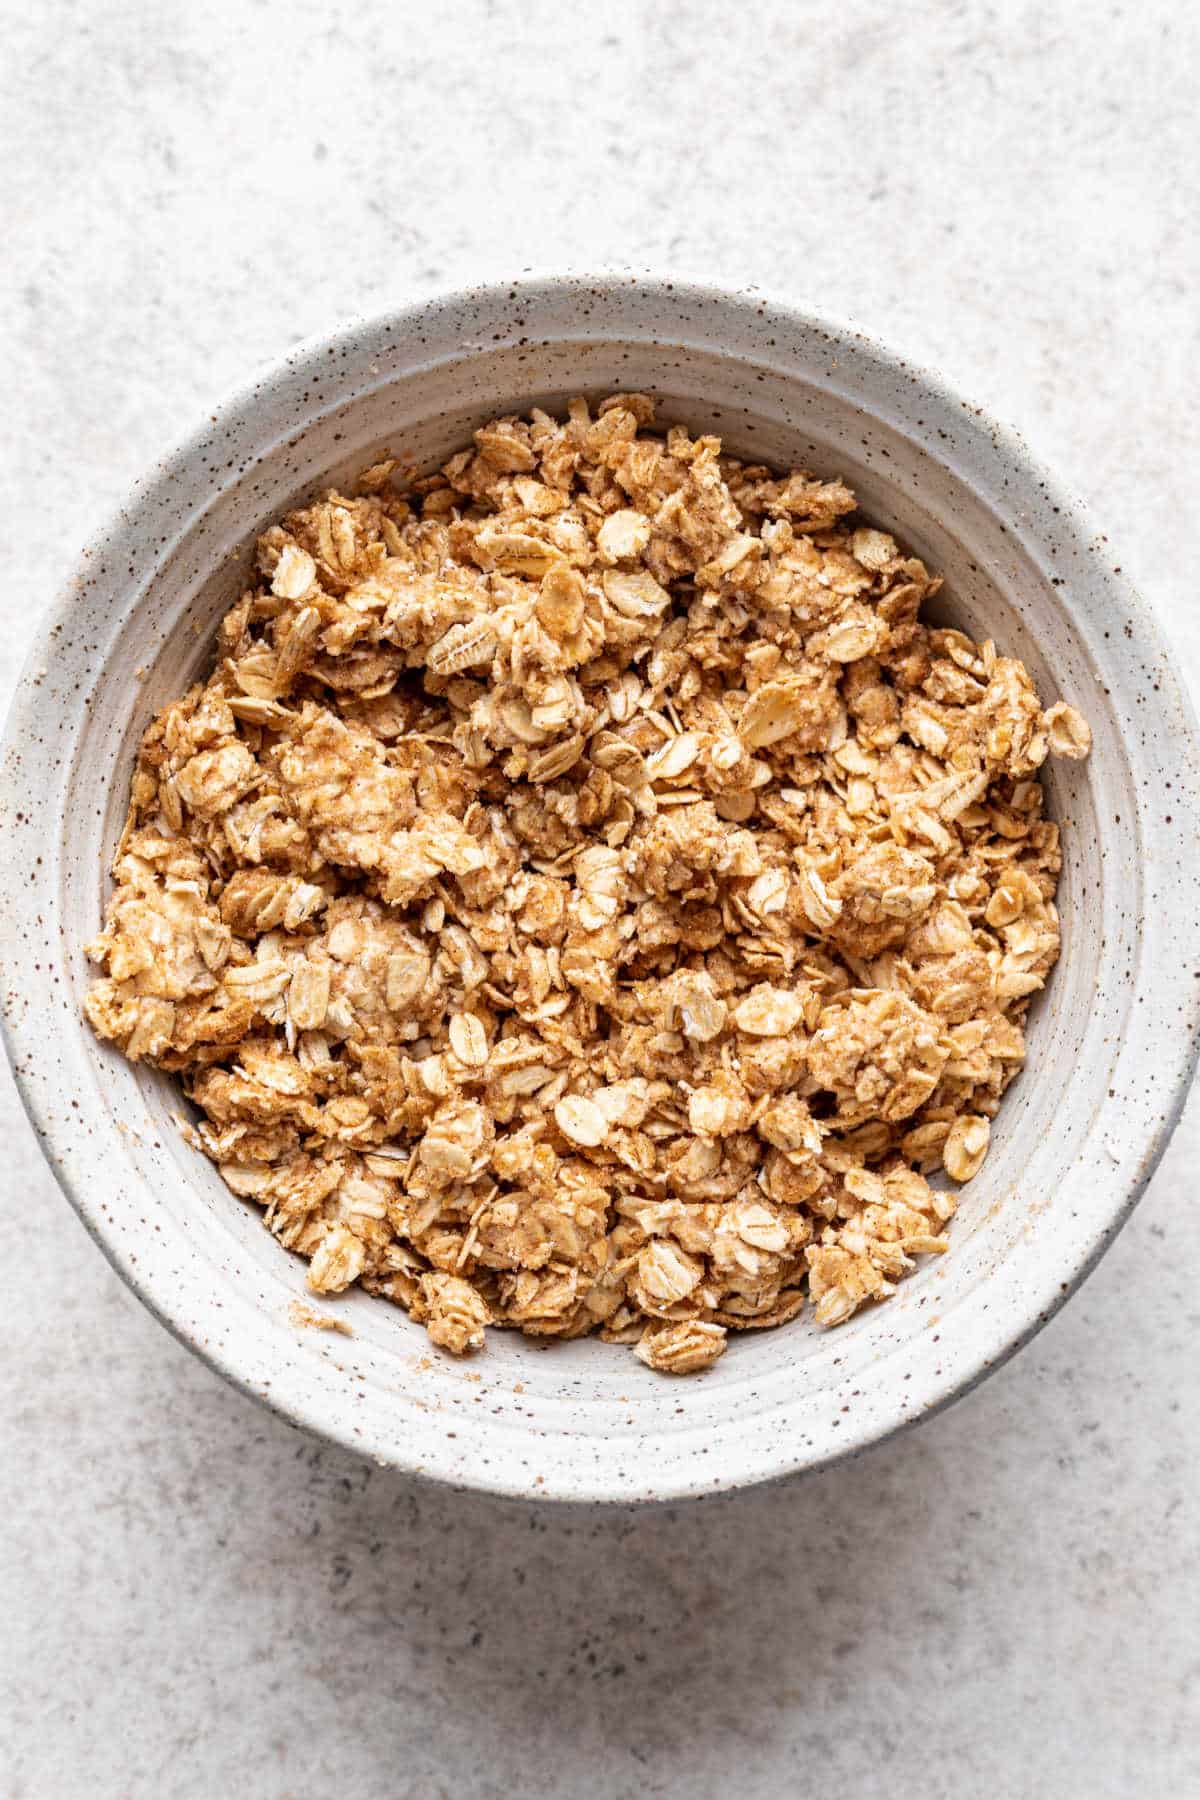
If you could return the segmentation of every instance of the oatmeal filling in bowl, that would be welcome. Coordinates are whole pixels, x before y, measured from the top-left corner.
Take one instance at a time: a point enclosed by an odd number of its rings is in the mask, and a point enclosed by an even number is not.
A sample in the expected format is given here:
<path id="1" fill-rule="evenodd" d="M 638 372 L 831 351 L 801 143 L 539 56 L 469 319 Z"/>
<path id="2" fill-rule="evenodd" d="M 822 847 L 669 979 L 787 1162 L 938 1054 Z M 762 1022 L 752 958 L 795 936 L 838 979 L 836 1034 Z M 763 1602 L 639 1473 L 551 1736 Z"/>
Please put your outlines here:
<path id="1" fill-rule="evenodd" d="M 917 1259 L 953 1250 L 954 1190 L 982 1168 L 996 1111 L 1025 1057 L 1023 1017 L 1058 959 L 1059 828 L 1045 814 L 1039 771 L 1047 756 L 1086 757 L 1089 726 L 1069 703 L 1043 706 L 1025 663 L 923 613 L 941 578 L 861 513 L 836 474 L 772 470 L 725 454 L 718 436 L 657 425 L 651 397 L 621 392 L 598 403 L 493 419 L 437 473 L 418 479 L 390 456 L 261 533 L 249 582 L 221 621 L 212 672 L 158 714 L 141 740 L 105 927 L 88 952 L 102 968 L 85 1008 L 99 1036 L 181 1078 L 196 1115 L 184 1129 L 328 1295 L 359 1285 L 402 1306 L 448 1351 L 478 1349 L 490 1324 L 561 1339 L 598 1332 L 661 1372 L 692 1373 L 717 1360 L 730 1332 L 785 1324 L 807 1307 L 827 1327 L 890 1295 Z"/>

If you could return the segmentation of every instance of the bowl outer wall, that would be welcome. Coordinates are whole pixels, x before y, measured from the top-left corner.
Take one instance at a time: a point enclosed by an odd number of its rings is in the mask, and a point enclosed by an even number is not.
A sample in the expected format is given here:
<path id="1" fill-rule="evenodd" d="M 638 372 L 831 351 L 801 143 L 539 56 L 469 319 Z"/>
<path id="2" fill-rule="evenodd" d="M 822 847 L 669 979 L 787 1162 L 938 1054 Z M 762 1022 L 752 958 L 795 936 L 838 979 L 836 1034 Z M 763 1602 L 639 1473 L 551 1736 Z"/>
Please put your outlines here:
<path id="1" fill-rule="evenodd" d="M 913 1422 L 961 1393 L 1038 1330 L 1108 1245 L 1150 1176 L 1181 1108 L 1196 1057 L 1199 1017 L 1196 856 L 1199 755 L 1192 713 L 1154 619 L 1112 567 L 1108 546 L 1019 443 L 928 375 L 853 329 L 761 296 L 662 280 L 610 275 L 539 280 L 457 294 L 315 339 L 238 391 L 131 496 L 42 625 L 12 707 L 4 748 L 3 923 L 5 1030 L 22 1097 L 60 1184 L 120 1274 L 173 1332 L 236 1384 L 296 1422 L 383 1462 L 464 1486 L 523 1496 L 636 1501 L 716 1491 L 818 1466 Z M 57 833 L 46 829 L 63 805 L 84 722 L 72 713 L 62 672 L 91 679 L 89 643 L 100 639 L 214 498 L 244 478 L 254 445 L 248 419 L 302 421 L 312 388 L 331 388 L 335 405 L 385 370 L 455 361 L 520 345 L 535 374 L 538 342 L 621 339 L 625 335 L 747 358 L 784 379 L 797 362 L 903 432 L 1001 513 L 1037 560 L 1070 552 L 1073 586 L 1119 717 L 1129 721 L 1124 746 L 1137 812 L 1141 924 L 1126 1020 L 1107 1095 L 1099 1096 L 1071 1182 L 1087 1205 L 1059 1196 L 1038 1224 L 959 1306 L 949 1344 L 927 1329 L 878 1364 L 871 1391 L 794 1392 L 758 1413 L 735 1393 L 705 1409 L 705 1380 L 687 1384 L 678 1427 L 637 1432 L 636 1383 L 653 1378 L 629 1368 L 630 1431 L 614 1429 L 619 1448 L 542 1419 L 534 1406 L 476 1411 L 409 1371 L 388 1391 L 372 1391 L 344 1340 L 282 1332 L 280 1317 L 222 1283 L 204 1245 L 164 1246 L 144 1221 L 148 1196 L 125 1137 L 96 1087 L 97 1050 L 79 1019 L 77 983 L 64 974 L 66 885 Z M 221 443 L 239 444 L 247 455 L 222 469 Z"/>

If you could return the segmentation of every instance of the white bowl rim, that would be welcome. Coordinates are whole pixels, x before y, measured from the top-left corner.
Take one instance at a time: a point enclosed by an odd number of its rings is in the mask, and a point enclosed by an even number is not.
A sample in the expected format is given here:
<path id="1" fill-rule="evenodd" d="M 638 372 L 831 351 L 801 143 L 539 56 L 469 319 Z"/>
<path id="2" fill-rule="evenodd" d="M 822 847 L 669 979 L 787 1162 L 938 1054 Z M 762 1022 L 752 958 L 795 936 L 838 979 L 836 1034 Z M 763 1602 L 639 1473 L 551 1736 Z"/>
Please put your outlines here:
<path id="1" fill-rule="evenodd" d="M 425 1444 L 420 1459 L 348 1429 L 348 1418 L 312 1403 L 300 1382 L 292 1393 L 266 1392 L 242 1355 L 231 1354 L 197 1331 L 198 1295 L 165 1294 L 107 1228 L 78 1158 L 68 1152 L 18 1039 L 21 989 L 30 969 L 12 922 L 32 918 L 35 901 L 23 884 L 10 830 L 0 833 L 0 898 L 10 929 L 0 937 L 0 1026 L 24 1107 L 62 1191 L 121 1279 L 175 1337 L 241 1391 L 294 1424 L 377 1462 L 451 1487 L 513 1497 L 597 1503 L 665 1502 L 778 1480 L 850 1457 L 954 1403 L 1031 1340 L 1094 1268 L 1144 1192 L 1180 1116 L 1200 1053 L 1200 980 L 1185 987 L 1176 1015 L 1157 1025 L 1153 1039 L 1161 1072 L 1160 1113 L 1134 1143 L 1123 1142 L 1122 1164 L 1137 1156 L 1110 1205 L 1067 1266 L 1054 1265 L 1039 1284 L 1009 1293 L 1013 1302 L 977 1319 L 972 1355 L 941 1380 L 923 1386 L 920 1408 L 848 1423 L 838 1438 L 797 1450 L 781 1437 L 779 1450 L 757 1464 L 700 1465 L 685 1453 L 668 1479 L 641 1488 L 618 1485 L 591 1469 L 582 1477 L 558 1470 L 538 1486 L 490 1462 L 484 1471 L 443 1446 Z M 809 303 L 800 305 L 757 284 L 735 287 L 660 270 L 609 267 L 591 271 L 526 269 L 510 280 L 488 280 L 369 314 L 351 314 L 264 363 L 230 388 L 198 424 L 136 480 L 81 551 L 75 571 L 42 617 L 11 700 L 0 752 L 33 740 L 37 724 L 36 674 L 53 652 L 53 636 L 73 619 L 87 563 L 166 485 L 184 477 L 201 449 L 226 424 L 245 415 L 266 388 L 286 376 L 320 366 L 336 347 L 357 344 L 386 329 L 395 334 L 472 307 L 501 307 L 516 291 L 525 305 L 588 289 L 615 299 L 626 286 L 662 296 L 664 304 L 690 303 L 767 312 L 793 331 L 821 333 L 828 341 L 864 352 L 899 377 L 914 383 L 959 426 L 984 434 L 1028 489 L 1065 517 L 1093 553 L 1102 539 L 1085 506 L 1031 454 L 1020 435 L 962 397 L 938 371 L 893 349 L 861 326 Z M 1143 647 L 1168 670 L 1173 659 L 1157 617 L 1106 556 L 1103 583 Z M 1200 734 L 1187 690 L 1174 678 L 1158 704 L 1181 750 L 1200 772 Z M 1171 916 L 1144 923 L 1164 944 L 1197 939 L 1197 920 L 1179 902 Z M 11 798 L 2 795 L 0 821 L 11 812 Z M 1088 1136 L 1101 1130 L 1102 1105 Z"/>

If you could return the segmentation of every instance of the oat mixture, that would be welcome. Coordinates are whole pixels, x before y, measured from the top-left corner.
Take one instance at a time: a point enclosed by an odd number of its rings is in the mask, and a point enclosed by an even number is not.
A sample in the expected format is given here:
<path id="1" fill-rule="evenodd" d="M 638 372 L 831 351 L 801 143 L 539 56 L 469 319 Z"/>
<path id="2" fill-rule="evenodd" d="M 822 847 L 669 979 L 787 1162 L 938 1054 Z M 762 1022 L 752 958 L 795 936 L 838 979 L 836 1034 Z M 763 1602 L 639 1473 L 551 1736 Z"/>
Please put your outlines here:
<path id="1" fill-rule="evenodd" d="M 98 1035 L 180 1077 L 200 1116 L 188 1131 L 327 1295 L 355 1283 L 404 1307 L 449 1351 L 479 1348 L 489 1323 L 563 1338 L 599 1330 L 658 1370 L 687 1373 L 714 1362 L 732 1330 L 780 1325 L 809 1305 L 824 1326 L 890 1294 L 916 1257 L 945 1251 L 955 1196 L 925 1177 L 972 1178 L 988 1153 L 990 1121 L 1023 1059 L 1023 1015 L 1057 958 L 1059 842 L 1036 774 L 1047 753 L 1086 756 L 1091 734 L 1069 705 L 1042 707 L 1025 666 L 918 617 L 940 580 L 883 532 L 862 524 L 842 482 L 741 464 L 677 427 L 656 435 L 650 398 L 628 393 L 553 417 L 496 419 L 437 475 L 402 487 L 391 459 L 262 535 L 254 584 L 222 622 L 213 675 L 156 718 L 142 742 L 87 1012 Z"/>

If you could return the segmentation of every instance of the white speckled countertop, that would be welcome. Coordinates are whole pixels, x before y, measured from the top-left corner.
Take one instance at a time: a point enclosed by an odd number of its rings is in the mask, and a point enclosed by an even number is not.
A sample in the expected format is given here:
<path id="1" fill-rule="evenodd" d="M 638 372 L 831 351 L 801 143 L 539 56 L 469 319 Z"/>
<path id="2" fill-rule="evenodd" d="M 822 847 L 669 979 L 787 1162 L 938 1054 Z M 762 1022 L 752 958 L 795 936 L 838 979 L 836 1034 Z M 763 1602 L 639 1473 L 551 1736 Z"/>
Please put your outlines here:
<path id="1" fill-rule="evenodd" d="M 804 1482 L 694 1507 L 639 1513 L 542 1510 L 421 1489 L 310 1442 L 221 1384 L 129 1298 L 57 1193 L 4 1074 L 1 1122 L 10 1277 L 0 1334 L 8 1396 L 0 1461 L 0 1787 L 15 1800 L 124 1796 L 493 1800 L 497 1796 L 872 1796 L 1179 1796 L 1200 1788 L 1200 1565 L 1194 1495 L 1200 1428 L 1195 1371 L 1200 1239 L 1192 1220 L 1200 1113 L 1194 1100 L 1142 1206 L 1095 1276 L 1035 1344 L 959 1407 L 860 1460 Z M 0 680 L 6 697 L 28 629 L 89 530 L 142 466 L 238 374 L 344 313 L 536 264 L 632 262 L 763 284 L 858 319 L 1012 422 L 1093 506 L 1135 580 L 1159 608 L 1200 691 L 1200 624 L 1191 559 L 1200 447 L 1194 396 L 1199 185 L 1193 127 L 1200 44 L 1196 15 L 1165 0 L 1128 5 L 857 0 L 842 4 L 448 4 L 79 4 L 5 5 L 2 309 L 10 354 L 0 470 L 5 495 Z"/>

